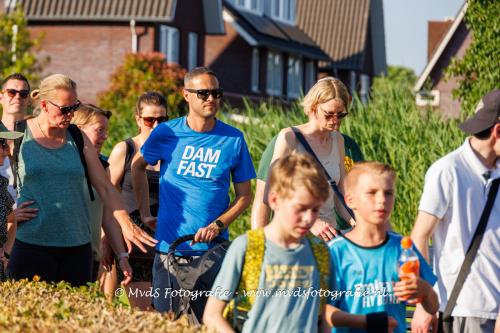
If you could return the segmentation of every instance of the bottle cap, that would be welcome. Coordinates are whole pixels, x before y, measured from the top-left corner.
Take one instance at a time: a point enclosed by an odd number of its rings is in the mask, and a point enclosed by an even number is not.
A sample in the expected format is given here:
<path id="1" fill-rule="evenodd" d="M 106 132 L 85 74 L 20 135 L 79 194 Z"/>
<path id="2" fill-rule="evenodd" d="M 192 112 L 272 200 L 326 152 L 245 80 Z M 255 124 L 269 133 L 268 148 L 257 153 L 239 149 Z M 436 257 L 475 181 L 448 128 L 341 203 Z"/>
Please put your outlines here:
<path id="1" fill-rule="evenodd" d="M 412 241 L 410 237 L 408 236 L 406 236 L 401 239 L 401 247 L 404 249 L 410 249 L 412 246 Z"/>

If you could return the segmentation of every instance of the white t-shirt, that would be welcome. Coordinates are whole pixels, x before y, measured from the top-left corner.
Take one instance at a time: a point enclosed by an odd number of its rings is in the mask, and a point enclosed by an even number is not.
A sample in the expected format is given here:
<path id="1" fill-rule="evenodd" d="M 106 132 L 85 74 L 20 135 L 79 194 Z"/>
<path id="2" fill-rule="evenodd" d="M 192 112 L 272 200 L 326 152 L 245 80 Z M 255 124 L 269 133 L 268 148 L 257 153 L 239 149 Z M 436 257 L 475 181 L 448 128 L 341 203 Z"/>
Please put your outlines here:
<path id="1" fill-rule="evenodd" d="M 8 157 L 4 157 L 4 162 L 2 166 L 0 166 L 0 175 L 1 175 L 9 180 L 9 186 L 7 187 L 10 195 L 11 195 L 15 202 L 17 199 L 17 193 L 13 186 L 13 182 L 14 178 L 10 162 L 10 160 Z"/>
<path id="2" fill-rule="evenodd" d="M 470 146 L 468 138 L 462 146 L 435 162 L 427 172 L 419 210 L 435 216 L 440 219 L 433 236 L 434 256 L 433 262 L 438 281 L 434 287 L 440 299 L 440 312 L 444 310 L 471 241 L 486 202 L 489 191 L 493 179 L 500 178 L 500 163 L 492 170 L 488 170 L 478 158 Z M 485 233 L 469 274 L 465 281 L 452 314 L 454 316 L 496 319 L 499 310 L 500 290 L 500 192 L 496 198 L 487 226 Z M 492 171 L 488 180 L 483 176 L 487 171 Z"/>

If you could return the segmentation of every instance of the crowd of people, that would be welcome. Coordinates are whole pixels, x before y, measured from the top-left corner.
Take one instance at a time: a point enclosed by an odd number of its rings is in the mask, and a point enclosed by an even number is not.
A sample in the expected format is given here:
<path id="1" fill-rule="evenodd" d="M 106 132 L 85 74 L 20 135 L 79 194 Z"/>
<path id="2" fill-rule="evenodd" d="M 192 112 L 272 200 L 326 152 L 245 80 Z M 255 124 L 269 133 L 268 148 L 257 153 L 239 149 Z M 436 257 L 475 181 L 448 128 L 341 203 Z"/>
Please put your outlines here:
<path id="1" fill-rule="evenodd" d="M 405 238 L 391 231 L 390 218 L 396 195 L 396 172 L 387 164 L 366 161 L 356 141 L 339 131 L 342 119 L 348 116 L 352 99 L 346 86 L 335 77 L 320 78 L 304 97 L 302 103 L 308 122 L 280 130 L 264 151 L 256 174 L 243 132 L 217 119 L 223 92 L 216 74 L 207 67 L 196 67 L 184 77 L 183 97 L 188 106 L 188 115 L 169 120 L 166 97 L 157 92 L 143 92 L 129 115 L 134 115 L 139 133 L 116 144 L 108 158 L 101 154 L 112 112 L 78 100 L 77 84 L 66 75 L 54 74 L 42 80 L 38 89 L 32 90 L 27 79 L 20 73 L 11 74 L 1 83 L 0 166 L 0 279 L 32 279 L 35 275 L 48 282 L 66 281 L 76 286 L 98 281 L 109 299 L 121 283 L 133 308 L 191 315 L 193 322 L 201 322 L 219 332 L 317 332 L 406 332 L 406 304 L 417 305 L 411 325 L 412 332 L 492 332 L 498 323 L 500 291 L 500 196 L 496 195 L 500 181 L 500 89 L 484 95 L 473 115 L 459 126 L 468 136 L 463 145 L 434 163 L 428 170 L 410 245 L 420 262 L 416 273 L 400 272 L 397 265 Z M 200 297 L 203 313 L 188 313 L 189 306 L 179 292 L 183 284 L 171 259 L 186 269 L 201 260 L 204 253 L 229 236 L 228 227 L 251 205 L 251 230 L 233 240 L 228 250 L 210 264 L 219 272 L 207 284 L 205 297 Z M 198 266 L 191 274 L 207 279 Z M 251 189 L 251 180 L 257 177 L 255 197 Z M 432 266 L 428 248 L 431 236 L 433 249 Z"/>

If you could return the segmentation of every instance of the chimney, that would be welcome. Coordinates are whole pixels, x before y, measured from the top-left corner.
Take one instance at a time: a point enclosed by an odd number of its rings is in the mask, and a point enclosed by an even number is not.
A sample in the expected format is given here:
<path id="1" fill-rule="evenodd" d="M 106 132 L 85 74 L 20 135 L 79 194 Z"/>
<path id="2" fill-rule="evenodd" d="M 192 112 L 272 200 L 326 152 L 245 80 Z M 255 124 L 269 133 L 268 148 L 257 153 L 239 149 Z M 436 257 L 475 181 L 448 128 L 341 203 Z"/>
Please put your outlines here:
<path id="1" fill-rule="evenodd" d="M 436 50 L 439 44 L 446 34 L 449 29 L 453 23 L 453 19 L 451 18 L 445 21 L 428 21 L 428 40 L 427 57 L 427 61 L 429 61 Z"/>

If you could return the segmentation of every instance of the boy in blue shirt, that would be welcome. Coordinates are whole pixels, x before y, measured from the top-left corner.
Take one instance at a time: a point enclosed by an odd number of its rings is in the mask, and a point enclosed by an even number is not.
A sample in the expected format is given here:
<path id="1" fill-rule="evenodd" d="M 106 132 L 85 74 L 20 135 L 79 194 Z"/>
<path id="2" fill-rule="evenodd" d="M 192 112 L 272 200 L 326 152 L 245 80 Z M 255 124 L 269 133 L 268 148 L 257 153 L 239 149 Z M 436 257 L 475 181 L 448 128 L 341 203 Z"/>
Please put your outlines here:
<path id="1" fill-rule="evenodd" d="M 336 297 L 330 297 L 325 314 L 325 321 L 334 327 L 332 332 L 393 332 L 404 333 L 406 329 L 406 304 L 415 304 L 420 302 L 427 313 L 435 313 L 438 308 L 438 299 L 431 286 L 437 281 L 431 269 L 417 250 L 413 247 L 419 258 L 420 263 L 419 276 L 412 274 L 398 275 L 397 261 L 402 250 L 400 245 L 402 236 L 388 231 L 389 219 L 394 206 L 396 174 L 392 168 L 379 162 L 363 162 L 354 165 L 344 180 L 345 200 L 354 213 L 357 224 L 353 230 L 329 242 L 331 258 L 332 272 L 330 279 L 330 290 L 338 290 Z"/>
<path id="2" fill-rule="evenodd" d="M 318 217 L 320 208 L 329 196 L 329 186 L 324 173 L 309 155 L 299 154 L 292 154 L 277 160 L 270 171 L 268 202 L 274 213 L 272 221 L 262 229 L 253 230 L 235 239 L 229 248 L 214 284 L 204 312 L 203 321 L 206 326 L 219 332 L 233 332 L 231 325 L 223 316 L 223 312 L 228 302 L 235 297 L 235 291 L 239 289 L 240 280 L 245 284 L 241 290 L 251 293 L 256 290 L 255 299 L 247 301 L 252 305 L 246 307 L 248 317 L 243 326 L 242 332 L 317 332 L 320 309 L 320 297 L 303 293 L 312 290 L 326 289 L 328 285 L 328 249 L 322 241 L 309 234 L 310 229 Z"/>

